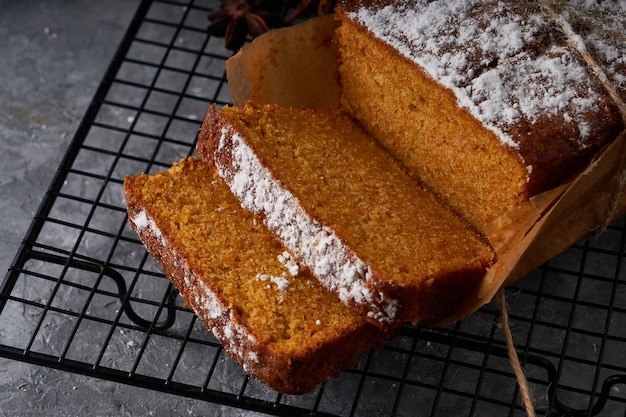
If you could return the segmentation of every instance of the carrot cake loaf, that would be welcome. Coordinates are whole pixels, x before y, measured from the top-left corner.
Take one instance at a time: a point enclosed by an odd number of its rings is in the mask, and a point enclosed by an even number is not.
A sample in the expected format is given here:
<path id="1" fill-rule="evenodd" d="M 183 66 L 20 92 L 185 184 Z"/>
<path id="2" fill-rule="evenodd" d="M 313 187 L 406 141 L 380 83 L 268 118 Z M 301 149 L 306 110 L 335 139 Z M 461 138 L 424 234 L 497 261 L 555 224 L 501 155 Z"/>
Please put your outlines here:
<path id="1" fill-rule="evenodd" d="M 345 0 L 340 2 L 336 15 L 341 23 L 336 35 L 339 48 L 339 73 L 342 107 L 360 121 L 394 156 L 398 158 L 429 188 L 476 226 L 480 228 L 531 196 L 561 184 L 586 165 L 602 146 L 624 129 L 624 122 L 615 103 L 626 100 L 626 7 L 619 1 L 580 1 L 556 2 L 502 0 Z M 613 85 L 615 94 L 607 92 Z"/>

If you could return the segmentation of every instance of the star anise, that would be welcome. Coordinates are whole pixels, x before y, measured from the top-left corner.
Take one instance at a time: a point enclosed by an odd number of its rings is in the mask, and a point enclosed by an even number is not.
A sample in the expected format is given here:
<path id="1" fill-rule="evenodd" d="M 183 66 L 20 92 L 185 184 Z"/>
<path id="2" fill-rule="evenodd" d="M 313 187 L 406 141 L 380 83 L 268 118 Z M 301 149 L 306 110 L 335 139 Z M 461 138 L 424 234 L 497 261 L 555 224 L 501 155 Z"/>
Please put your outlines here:
<path id="1" fill-rule="evenodd" d="M 319 16 L 332 13 L 334 10 L 336 0 L 285 0 L 285 3 L 294 9 L 286 20 L 286 24 L 291 24 L 297 19 L 315 15 Z"/>
<path id="2" fill-rule="evenodd" d="M 282 9 L 282 5 L 280 1 L 272 0 L 221 0 L 221 8 L 209 11 L 208 18 L 211 22 L 208 28 L 209 33 L 215 36 L 224 37 L 225 43 L 225 47 L 231 50 L 237 50 L 243 46 L 249 33 L 253 38 L 266 32 L 271 28 L 284 26 L 285 22 L 281 14 Z"/>

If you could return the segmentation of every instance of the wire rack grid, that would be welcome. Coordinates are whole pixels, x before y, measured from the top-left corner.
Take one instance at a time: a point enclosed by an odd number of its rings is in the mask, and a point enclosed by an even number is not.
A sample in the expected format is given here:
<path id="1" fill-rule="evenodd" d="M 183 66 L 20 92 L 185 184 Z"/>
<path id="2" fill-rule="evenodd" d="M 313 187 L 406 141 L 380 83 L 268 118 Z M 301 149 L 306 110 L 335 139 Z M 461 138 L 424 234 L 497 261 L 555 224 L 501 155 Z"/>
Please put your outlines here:
<path id="1" fill-rule="evenodd" d="M 448 328 L 430 329 L 407 326 L 381 349 L 363 353 L 358 365 L 325 382 L 310 394 L 299 396 L 282 395 L 247 377 L 182 302 L 176 291 L 127 225 L 122 183 L 124 176 L 167 169 L 172 163 L 193 153 L 196 134 L 208 104 L 224 105 L 231 102 L 223 65 L 231 53 L 223 47 L 223 40 L 207 35 L 207 10 L 220 6 L 217 1 L 178 1 L 158 0 L 142 2 L 77 132 L 0 289 L 0 356 L 276 416 L 388 416 L 511 416 L 524 414 L 516 380 L 508 360 L 497 308 L 491 304 Z M 624 256 L 626 233 L 622 218 L 597 239 L 583 241 L 506 289 L 512 335 L 528 379 L 537 412 L 541 415 L 626 415 L 626 286 Z"/>

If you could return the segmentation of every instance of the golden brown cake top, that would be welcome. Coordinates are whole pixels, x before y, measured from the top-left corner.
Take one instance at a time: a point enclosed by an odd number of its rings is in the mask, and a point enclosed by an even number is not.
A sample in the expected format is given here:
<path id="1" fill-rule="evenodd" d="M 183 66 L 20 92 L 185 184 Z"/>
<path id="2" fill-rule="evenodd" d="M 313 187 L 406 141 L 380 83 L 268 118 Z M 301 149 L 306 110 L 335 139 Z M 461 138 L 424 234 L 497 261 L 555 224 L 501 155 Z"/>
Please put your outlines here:
<path id="1" fill-rule="evenodd" d="M 472 0 L 398 0 L 394 1 L 348 0 L 343 3 L 339 10 L 397 51 L 404 57 L 416 63 L 431 77 L 453 92 L 460 107 L 465 109 L 497 135 L 503 143 L 521 151 L 530 148 L 541 151 L 547 144 L 537 144 L 533 137 L 552 137 L 580 149 L 596 146 L 613 137 L 624 126 L 617 108 L 599 77 L 582 56 L 588 53 L 606 76 L 605 83 L 614 86 L 622 101 L 626 101 L 626 3 L 619 1 L 594 2 L 579 0 L 563 2 Z"/>

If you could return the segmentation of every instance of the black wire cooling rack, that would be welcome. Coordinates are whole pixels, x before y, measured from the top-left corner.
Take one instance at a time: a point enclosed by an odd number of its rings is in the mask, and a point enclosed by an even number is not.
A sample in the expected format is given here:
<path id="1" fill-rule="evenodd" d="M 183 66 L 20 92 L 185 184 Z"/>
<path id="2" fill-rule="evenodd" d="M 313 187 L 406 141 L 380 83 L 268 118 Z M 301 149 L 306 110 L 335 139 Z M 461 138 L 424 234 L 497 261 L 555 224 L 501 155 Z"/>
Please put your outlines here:
<path id="1" fill-rule="evenodd" d="M 514 374 L 509 363 L 496 307 L 491 304 L 452 326 L 436 330 L 407 326 L 381 349 L 363 355 L 358 365 L 303 396 L 282 395 L 247 377 L 189 311 L 183 308 L 177 293 L 127 225 L 122 183 L 124 176 L 167 169 L 173 162 L 192 154 L 197 131 L 209 103 L 225 104 L 231 102 L 223 65 L 230 54 L 223 46 L 223 40 L 208 36 L 206 12 L 219 4 L 154 0 L 142 2 L 56 174 L 2 286 L 0 294 L 0 356 L 272 415 L 341 416 L 511 416 L 524 414 Z M 626 415 L 626 285 L 624 259 L 625 232 L 624 219 L 620 219 L 598 238 L 581 242 L 506 289 L 511 329 L 539 415 L 604 416 Z"/>

